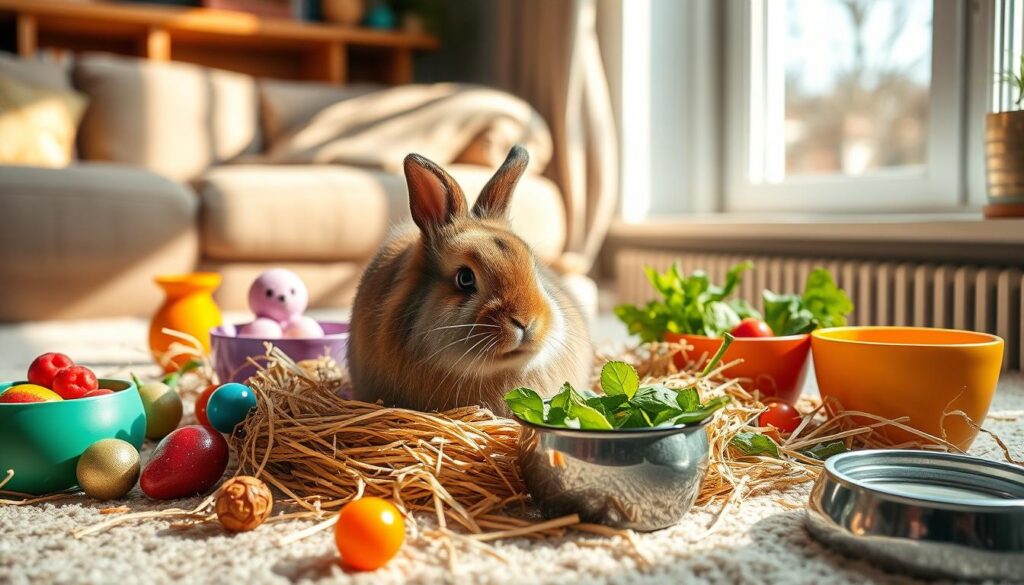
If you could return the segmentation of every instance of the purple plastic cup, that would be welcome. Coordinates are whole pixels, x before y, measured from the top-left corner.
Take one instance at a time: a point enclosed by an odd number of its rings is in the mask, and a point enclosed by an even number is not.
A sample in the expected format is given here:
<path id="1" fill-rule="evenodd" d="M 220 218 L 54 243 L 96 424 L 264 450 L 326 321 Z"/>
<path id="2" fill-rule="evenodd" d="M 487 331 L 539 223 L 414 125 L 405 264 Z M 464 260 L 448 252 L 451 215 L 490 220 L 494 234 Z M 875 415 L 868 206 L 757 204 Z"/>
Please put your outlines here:
<path id="1" fill-rule="evenodd" d="M 349 324 L 344 322 L 318 321 L 326 334 L 321 338 L 294 338 L 264 339 L 252 337 L 237 337 L 229 334 L 232 329 L 236 330 L 241 324 L 214 327 L 210 332 L 213 364 L 220 383 L 235 382 L 243 383 L 257 371 L 255 366 L 247 361 L 248 356 L 261 363 L 266 353 L 265 343 L 270 342 L 296 362 L 309 359 L 314 359 L 326 355 L 330 357 L 340 365 L 345 365 L 346 351 L 349 333 Z"/>

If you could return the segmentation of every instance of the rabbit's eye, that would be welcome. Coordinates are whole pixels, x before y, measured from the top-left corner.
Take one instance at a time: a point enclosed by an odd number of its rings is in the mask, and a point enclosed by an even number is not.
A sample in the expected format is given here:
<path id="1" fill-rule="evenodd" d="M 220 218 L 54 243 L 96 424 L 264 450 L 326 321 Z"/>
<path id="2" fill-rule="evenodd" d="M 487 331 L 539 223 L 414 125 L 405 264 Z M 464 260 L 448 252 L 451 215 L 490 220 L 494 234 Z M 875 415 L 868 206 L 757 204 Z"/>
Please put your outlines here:
<path id="1" fill-rule="evenodd" d="M 471 269 L 467 267 L 462 267 L 456 272 L 455 279 L 456 287 L 465 292 L 471 292 L 475 291 L 476 287 L 475 275 Z"/>

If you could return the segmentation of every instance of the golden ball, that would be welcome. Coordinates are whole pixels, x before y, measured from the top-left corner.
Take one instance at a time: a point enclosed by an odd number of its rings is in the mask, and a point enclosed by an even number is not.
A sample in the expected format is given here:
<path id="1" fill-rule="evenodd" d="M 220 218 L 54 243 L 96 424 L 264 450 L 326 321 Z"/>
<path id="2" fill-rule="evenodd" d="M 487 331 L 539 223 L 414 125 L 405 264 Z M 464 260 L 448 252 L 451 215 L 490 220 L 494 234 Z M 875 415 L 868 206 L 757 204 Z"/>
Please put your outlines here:
<path id="1" fill-rule="evenodd" d="M 220 488 L 216 498 L 215 509 L 219 521 L 228 530 L 234 532 L 242 532 L 251 530 L 257 527 L 267 519 L 272 511 L 273 501 L 272 493 L 265 483 L 254 477 L 248 476 L 237 476 L 224 482 Z"/>
<path id="2" fill-rule="evenodd" d="M 120 498 L 129 492 L 136 483 L 140 474 L 140 457 L 135 447 L 128 442 L 118 439 L 103 439 L 92 444 L 80 457 L 76 469 L 78 483 L 87 495 L 98 500 L 106 500 Z"/>

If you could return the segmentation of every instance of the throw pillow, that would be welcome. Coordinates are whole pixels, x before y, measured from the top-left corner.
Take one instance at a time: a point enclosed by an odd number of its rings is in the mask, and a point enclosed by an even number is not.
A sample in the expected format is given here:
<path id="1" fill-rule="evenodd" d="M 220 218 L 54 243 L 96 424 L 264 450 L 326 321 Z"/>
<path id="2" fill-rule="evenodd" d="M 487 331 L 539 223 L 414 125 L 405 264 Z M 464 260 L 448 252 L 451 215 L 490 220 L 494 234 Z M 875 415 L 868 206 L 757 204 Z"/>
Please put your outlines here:
<path id="1" fill-rule="evenodd" d="M 66 166 L 73 160 L 76 131 L 87 104 L 85 97 L 73 91 L 61 91 L 21 82 L 7 76 L 0 76 L 0 164 L 60 167 Z"/>

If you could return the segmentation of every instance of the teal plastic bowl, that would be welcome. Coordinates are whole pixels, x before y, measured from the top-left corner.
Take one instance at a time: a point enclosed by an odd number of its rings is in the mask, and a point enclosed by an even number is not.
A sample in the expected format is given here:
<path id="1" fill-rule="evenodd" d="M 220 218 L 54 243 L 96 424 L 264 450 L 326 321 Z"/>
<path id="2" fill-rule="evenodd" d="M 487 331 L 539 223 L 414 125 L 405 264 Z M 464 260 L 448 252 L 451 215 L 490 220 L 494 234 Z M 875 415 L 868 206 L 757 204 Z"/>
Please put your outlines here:
<path id="1" fill-rule="evenodd" d="M 91 445 L 100 439 L 115 438 L 127 441 L 138 449 L 143 443 L 146 427 L 145 411 L 136 386 L 131 381 L 102 379 L 99 386 L 115 391 L 111 394 L 79 399 L 49 402 L 0 404 L 0 482 L 11 468 L 15 475 L 3 486 L 2 490 L 37 495 L 62 491 L 77 486 L 76 468 L 79 457 Z M 0 383 L 0 394 L 10 387 L 24 382 Z"/>

